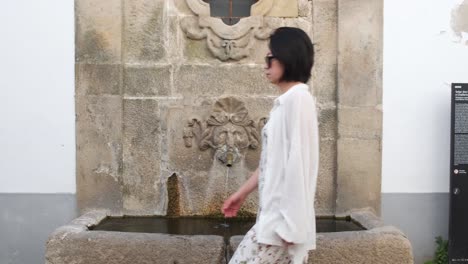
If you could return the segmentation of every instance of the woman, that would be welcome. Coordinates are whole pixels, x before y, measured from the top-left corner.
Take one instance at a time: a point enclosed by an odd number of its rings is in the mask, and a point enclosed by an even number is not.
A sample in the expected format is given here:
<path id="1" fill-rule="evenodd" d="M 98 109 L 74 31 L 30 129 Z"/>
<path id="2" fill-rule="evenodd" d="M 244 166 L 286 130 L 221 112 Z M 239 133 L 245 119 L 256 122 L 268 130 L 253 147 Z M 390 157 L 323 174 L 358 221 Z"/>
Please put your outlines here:
<path id="1" fill-rule="evenodd" d="M 316 236 L 314 199 L 318 172 L 319 154 L 319 142 L 318 125 L 315 99 L 311 94 L 306 83 L 310 78 L 314 57 L 314 50 L 310 39 L 305 32 L 297 28 L 283 27 L 274 31 L 270 38 L 269 51 L 266 57 L 266 78 L 280 89 L 281 95 L 275 99 L 268 121 L 262 129 L 262 151 L 259 166 L 240 189 L 225 200 L 222 210 L 226 218 L 235 216 L 247 196 L 258 186 L 259 194 L 259 207 L 255 224 L 247 233 L 229 262 L 230 264 L 245 263 L 289 263 L 298 264 L 307 263 L 308 251 L 316 248 Z"/>

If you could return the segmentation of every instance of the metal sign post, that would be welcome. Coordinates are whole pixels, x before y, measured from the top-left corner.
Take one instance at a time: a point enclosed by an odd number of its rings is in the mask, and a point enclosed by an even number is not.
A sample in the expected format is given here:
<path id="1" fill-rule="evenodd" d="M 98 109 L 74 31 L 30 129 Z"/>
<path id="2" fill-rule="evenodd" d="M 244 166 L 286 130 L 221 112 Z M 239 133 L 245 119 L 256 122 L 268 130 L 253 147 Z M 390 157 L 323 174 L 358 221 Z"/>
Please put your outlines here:
<path id="1" fill-rule="evenodd" d="M 451 136 L 450 159 L 450 184 L 449 239 L 448 251 L 450 264 L 468 263 L 468 83 L 464 84 L 456 83 L 452 84 L 451 107 Z"/>

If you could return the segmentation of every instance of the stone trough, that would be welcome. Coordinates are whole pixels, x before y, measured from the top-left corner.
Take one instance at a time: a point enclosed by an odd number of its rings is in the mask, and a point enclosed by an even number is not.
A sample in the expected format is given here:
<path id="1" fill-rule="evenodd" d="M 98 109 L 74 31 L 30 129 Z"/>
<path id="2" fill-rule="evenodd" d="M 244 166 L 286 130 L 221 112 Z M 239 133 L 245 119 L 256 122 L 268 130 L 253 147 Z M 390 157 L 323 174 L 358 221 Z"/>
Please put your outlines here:
<path id="1" fill-rule="evenodd" d="M 129 232 L 92 230 L 111 216 L 107 210 L 93 210 L 75 219 L 68 224 L 58 228 L 49 237 L 46 247 L 46 264 L 98 264 L 102 263 L 109 264 L 165 263 L 172 264 L 211 264 L 227 263 L 230 257 L 242 239 L 242 235 L 231 236 L 228 240 L 219 235 L 178 235 L 163 233 Z M 355 264 L 370 263 L 374 264 L 385 263 L 400 264 L 413 263 L 411 244 L 403 233 L 393 226 L 384 226 L 380 219 L 369 210 L 355 210 L 346 215 L 336 216 L 337 222 L 347 220 L 353 222 L 356 226 L 360 226 L 362 230 L 333 232 L 317 232 L 317 249 L 309 252 L 309 263 L 340 263 Z"/>

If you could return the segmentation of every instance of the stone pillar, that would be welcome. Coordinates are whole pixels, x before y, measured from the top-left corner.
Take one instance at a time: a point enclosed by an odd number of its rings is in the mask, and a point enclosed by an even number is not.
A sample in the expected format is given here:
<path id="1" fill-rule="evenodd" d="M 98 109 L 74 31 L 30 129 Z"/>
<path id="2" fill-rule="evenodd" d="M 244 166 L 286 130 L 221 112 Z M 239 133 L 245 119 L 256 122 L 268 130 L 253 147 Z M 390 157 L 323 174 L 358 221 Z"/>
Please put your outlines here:
<path id="1" fill-rule="evenodd" d="M 336 204 L 336 181 L 337 115 L 336 101 L 337 85 L 337 10 L 338 0 L 313 0 L 313 39 L 315 54 L 315 63 L 312 72 L 312 78 L 313 92 L 317 99 L 317 105 L 319 109 L 320 158 L 319 175 L 317 182 L 316 202 L 315 206 L 317 215 L 334 215 Z"/>
<path id="2" fill-rule="evenodd" d="M 76 0 L 75 4 L 76 46 L 75 58 L 76 86 L 75 100 L 76 106 L 76 144 L 77 148 L 76 163 L 77 202 L 81 212 L 95 208 L 108 208 L 114 212 L 119 212 L 122 206 L 122 111 L 122 48 L 121 44 L 122 10 L 121 0 Z"/>
<path id="3" fill-rule="evenodd" d="M 371 207 L 376 214 L 380 216 L 381 188 L 381 154 L 382 118 L 382 63 L 383 29 L 383 0 L 338 0 L 338 130 L 337 163 L 337 204 L 336 213 L 340 214 L 354 208 Z"/>

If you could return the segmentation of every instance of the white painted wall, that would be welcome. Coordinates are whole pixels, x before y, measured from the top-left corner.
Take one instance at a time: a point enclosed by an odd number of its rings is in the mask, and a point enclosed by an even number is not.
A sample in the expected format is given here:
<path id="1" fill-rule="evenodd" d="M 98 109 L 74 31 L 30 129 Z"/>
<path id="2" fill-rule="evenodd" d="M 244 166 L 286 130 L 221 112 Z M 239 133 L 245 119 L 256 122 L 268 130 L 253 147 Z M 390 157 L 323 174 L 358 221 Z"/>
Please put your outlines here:
<path id="1" fill-rule="evenodd" d="M 73 0 L 16 0 L 3 3 L 0 13 L 0 59 L 0 87 L 2 100 L 0 104 L 0 192 L 54 193 L 58 192 L 75 193 L 74 76 L 74 49 Z M 384 51 L 384 91 L 383 106 L 384 110 L 382 192 L 448 192 L 449 146 L 450 82 L 468 82 L 468 46 L 458 43 L 450 29 L 451 10 L 460 0 L 427 1 L 423 0 L 386 0 L 385 4 Z"/>
<path id="2" fill-rule="evenodd" d="M 455 82 L 468 82 L 468 45 L 461 44 L 450 29 L 451 10 L 462 1 L 448 0 L 386 0 L 384 10 L 384 39 L 383 140 L 382 192 L 449 192 L 450 136 L 450 83 Z"/>
<path id="3" fill-rule="evenodd" d="M 0 90 L 0 192 L 19 192 L 36 193 L 75 192 L 75 182 L 74 95 L 74 0 L 16 0 L 14 1 L 3 1 L 0 10 Z"/>

